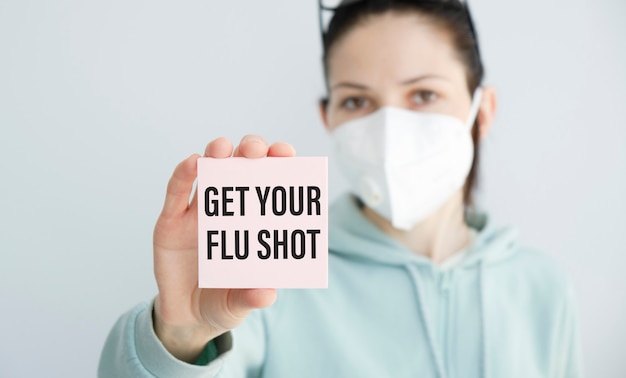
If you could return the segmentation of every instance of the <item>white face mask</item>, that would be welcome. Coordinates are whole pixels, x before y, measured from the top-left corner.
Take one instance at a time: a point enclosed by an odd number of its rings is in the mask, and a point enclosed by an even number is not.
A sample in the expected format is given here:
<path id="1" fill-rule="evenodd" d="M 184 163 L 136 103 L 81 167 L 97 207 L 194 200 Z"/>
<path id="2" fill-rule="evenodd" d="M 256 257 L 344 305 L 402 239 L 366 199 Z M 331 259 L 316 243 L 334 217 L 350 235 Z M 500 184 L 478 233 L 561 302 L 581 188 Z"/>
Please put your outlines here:
<path id="1" fill-rule="evenodd" d="M 393 107 L 384 107 L 364 117 L 349 121 L 335 128 L 331 133 L 336 161 L 348 180 L 352 191 L 369 207 L 390 221 L 395 228 L 408 230 L 439 208 L 459 189 L 463 186 L 472 164 L 474 154 L 471 130 L 478 112 L 482 94 L 480 87 L 475 92 L 469 117 L 465 123 L 455 117 L 441 114 L 419 112 Z"/>

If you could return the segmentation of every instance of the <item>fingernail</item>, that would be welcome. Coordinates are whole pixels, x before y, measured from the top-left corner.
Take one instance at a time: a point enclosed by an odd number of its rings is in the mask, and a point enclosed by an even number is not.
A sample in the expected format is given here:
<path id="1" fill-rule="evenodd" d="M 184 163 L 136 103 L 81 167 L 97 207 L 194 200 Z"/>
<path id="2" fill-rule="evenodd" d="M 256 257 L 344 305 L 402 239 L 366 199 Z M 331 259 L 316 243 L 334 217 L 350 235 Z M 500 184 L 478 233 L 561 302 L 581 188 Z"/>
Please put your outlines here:
<path id="1" fill-rule="evenodd" d="M 254 135 L 247 135 L 242 138 L 241 143 L 246 142 L 252 142 L 264 144 L 268 144 L 267 143 L 264 138 Z"/>

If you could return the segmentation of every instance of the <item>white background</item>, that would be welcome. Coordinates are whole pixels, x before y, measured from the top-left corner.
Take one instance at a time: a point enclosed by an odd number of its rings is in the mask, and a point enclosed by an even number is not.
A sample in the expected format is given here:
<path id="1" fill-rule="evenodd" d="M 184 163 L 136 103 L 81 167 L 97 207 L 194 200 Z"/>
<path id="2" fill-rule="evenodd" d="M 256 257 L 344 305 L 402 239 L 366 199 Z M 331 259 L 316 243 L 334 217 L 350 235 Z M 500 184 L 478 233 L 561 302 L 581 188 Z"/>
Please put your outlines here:
<path id="1" fill-rule="evenodd" d="M 291 141 L 302 155 L 327 155 L 328 141 L 318 117 L 316 102 L 323 92 L 316 0 L 228 1 L 60 1 L 0 0 L 0 377 L 94 377 L 103 341 L 119 314 L 157 293 L 152 273 L 151 229 L 161 207 L 165 185 L 175 164 L 222 134 L 236 140 L 246 133 L 260 133 L 272 141 Z M 520 226 L 524 243 L 553 254 L 576 281 L 581 315 L 586 368 L 588 377 L 626 377 L 626 321 L 626 119 L 626 3 L 622 0 L 476 0 L 472 2 L 490 82 L 500 90 L 500 112 L 484 151 L 482 203 L 497 219 Z M 336 196 L 344 186 L 333 169 L 331 173 L 332 196 Z"/>

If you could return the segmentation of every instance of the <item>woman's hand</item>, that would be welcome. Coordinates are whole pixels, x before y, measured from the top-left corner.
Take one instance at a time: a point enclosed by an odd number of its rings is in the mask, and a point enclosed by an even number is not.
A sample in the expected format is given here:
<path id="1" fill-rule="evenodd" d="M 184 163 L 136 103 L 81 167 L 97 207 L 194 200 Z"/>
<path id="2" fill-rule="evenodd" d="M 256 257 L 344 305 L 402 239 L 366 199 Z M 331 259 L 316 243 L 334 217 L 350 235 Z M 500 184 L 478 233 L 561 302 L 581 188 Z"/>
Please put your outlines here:
<path id="1" fill-rule="evenodd" d="M 276 291 L 272 289 L 198 289 L 198 276 L 197 195 L 188 203 L 197 174 L 197 160 L 200 156 L 195 154 L 178 164 L 168 184 L 164 207 L 157 221 L 154 232 L 154 267 L 159 293 L 155 300 L 154 313 L 154 326 L 156 334 L 168 351 L 178 359 L 189 362 L 195 361 L 208 341 L 238 326 L 252 310 L 269 306 L 276 300 Z M 243 138 L 233 154 L 233 144 L 225 138 L 216 139 L 206 146 L 205 157 L 220 158 L 228 158 L 232 156 L 251 158 L 261 158 L 266 156 L 283 157 L 295 156 L 295 150 L 291 145 L 284 143 L 276 143 L 270 146 L 260 136 L 248 135 Z"/>

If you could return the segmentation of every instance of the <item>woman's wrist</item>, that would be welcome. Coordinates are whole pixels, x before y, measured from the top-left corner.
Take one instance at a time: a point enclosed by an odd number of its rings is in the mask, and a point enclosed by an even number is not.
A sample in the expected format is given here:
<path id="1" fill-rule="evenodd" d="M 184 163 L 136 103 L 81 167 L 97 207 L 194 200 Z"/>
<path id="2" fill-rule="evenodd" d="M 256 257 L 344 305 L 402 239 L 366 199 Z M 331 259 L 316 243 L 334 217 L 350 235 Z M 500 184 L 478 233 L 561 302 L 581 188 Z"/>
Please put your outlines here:
<path id="1" fill-rule="evenodd" d="M 162 319 L 155 308 L 152 313 L 153 325 L 155 333 L 163 345 L 175 358 L 188 363 L 194 363 L 201 354 L 207 343 L 217 336 L 209 327 L 195 324 L 185 325 L 179 325 L 169 324 Z"/>

